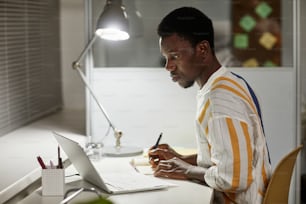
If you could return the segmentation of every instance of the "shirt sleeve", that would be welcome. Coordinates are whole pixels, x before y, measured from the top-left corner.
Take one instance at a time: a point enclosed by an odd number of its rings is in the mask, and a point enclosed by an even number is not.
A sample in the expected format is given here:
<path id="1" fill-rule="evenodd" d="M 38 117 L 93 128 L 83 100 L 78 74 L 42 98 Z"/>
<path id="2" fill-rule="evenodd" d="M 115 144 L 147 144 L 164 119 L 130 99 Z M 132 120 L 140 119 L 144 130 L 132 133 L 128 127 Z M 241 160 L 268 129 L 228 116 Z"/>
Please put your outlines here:
<path id="1" fill-rule="evenodd" d="M 206 136 L 211 147 L 210 151 L 212 166 L 208 168 L 204 177 L 207 184 L 213 188 L 221 191 L 232 192 L 243 191 L 253 182 L 253 177 L 252 160 L 253 162 L 251 134 L 252 130 L 251 125 L 239 118 L 235 118 L 226 115 L 222 116 L 216 117 L 208 121 L 208 126 L 209 134 Z"/>

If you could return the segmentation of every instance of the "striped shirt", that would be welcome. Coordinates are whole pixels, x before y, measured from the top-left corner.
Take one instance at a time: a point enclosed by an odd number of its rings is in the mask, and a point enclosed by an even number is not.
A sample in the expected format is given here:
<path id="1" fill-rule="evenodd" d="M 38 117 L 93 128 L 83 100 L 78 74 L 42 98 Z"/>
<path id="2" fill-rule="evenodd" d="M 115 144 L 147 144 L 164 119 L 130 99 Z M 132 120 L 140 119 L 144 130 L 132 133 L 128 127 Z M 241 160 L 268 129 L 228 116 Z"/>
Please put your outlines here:
<path id="1" fill-rule="evenodd" d="M 244 80 L 231 72 L 226 67 L 222 67 L 214 73 L 203 87 L 198 93 L 197 104 L 196 129 L 198 152 L 197 162 L 199 166 L 204 167 L 206 171 L 204 178 L 207 184 L 214 189 L 214 203 L 228 203 L 261 204 L 271 173 L 271 166 L 269 160 L 269 155 L 260 116 L 260 112 L 256 106 L 257 101 L 252 96 L 250 89 Z"/>

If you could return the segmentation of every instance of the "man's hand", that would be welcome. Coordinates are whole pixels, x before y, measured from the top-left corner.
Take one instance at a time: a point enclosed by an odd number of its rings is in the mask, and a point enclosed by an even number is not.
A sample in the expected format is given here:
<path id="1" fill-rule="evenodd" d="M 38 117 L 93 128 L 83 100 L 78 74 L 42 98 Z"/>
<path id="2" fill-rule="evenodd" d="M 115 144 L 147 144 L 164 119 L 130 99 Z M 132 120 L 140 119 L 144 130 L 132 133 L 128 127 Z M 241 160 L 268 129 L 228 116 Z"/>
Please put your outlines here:
<path id="1" fill-rule="evenodd" d="M 167 144 L 160 144 L 157 148 L 151 147 L 148 154 L 150 163 L 154 171 L 154 175 L 158 177 L 163 177 L 175 179 L 191 179 L 200 181 L 205 183 L 204 178 L 205 173 L 206 169 L 196 165 L 196 161 L 197 155 L 184 156 L 178 153 Z"/>
<path id="2" fill-rule="evenodd" d="M 155 168 L 156 168 L 160 161 L 164 160 L 168 160 L 175 157 L 180 158 L 181 158 L 181 155 L 179 154 L 167 144 L 161 144 L 156 148 L 151 147 L 148 154 L 150 163 L 154 169 Z"/>
<path id="3" fill-rule="evenodd" d="M 180 179 L 184 180 L 188 179 L 187 173 L 190 168 L 193 166 L 176 157 L 174 157 L 168 160 L 162 160 L 160 161 L 155 169 L 154 174 L 154 176 L 161 177 L 176 179 Z"/>

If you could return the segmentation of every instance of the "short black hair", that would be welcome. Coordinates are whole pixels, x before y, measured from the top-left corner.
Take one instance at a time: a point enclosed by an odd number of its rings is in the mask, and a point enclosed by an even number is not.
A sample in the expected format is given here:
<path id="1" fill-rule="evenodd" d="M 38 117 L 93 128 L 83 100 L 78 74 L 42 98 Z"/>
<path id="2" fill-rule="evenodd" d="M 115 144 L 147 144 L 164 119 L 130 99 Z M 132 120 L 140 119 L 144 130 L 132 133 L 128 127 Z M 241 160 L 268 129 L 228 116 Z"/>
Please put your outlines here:
<path id="1" fill-rule="evenodd" d="M 214 32 L 213 25 L 211 19 L 204 14 L 204 13 L 197 9 L 192 7 L 183 7 L 176 9 L 171 12 L 163 18 L 158 27 L 157 32 L 160 37 L 167 37 L 175 33 L 179 36 L 184 38 L 189 41 L 192 45 L 194 47 L 200 42 L 204 40 L 208 41 L 213 51 L 214 49 Z"/>

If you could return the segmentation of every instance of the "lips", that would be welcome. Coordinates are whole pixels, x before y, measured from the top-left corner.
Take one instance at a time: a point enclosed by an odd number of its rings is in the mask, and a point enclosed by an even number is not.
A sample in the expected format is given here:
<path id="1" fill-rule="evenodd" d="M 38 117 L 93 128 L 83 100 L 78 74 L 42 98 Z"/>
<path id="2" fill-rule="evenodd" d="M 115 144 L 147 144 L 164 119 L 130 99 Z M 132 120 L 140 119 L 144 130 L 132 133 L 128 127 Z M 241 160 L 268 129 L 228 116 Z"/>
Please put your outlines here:
<path id="1" fill-rule="evenodd" d="M 172 81 L 173 81 L 175 82 L 179 80 L 179 76 L 174 74 L 171 74 Z"/>

